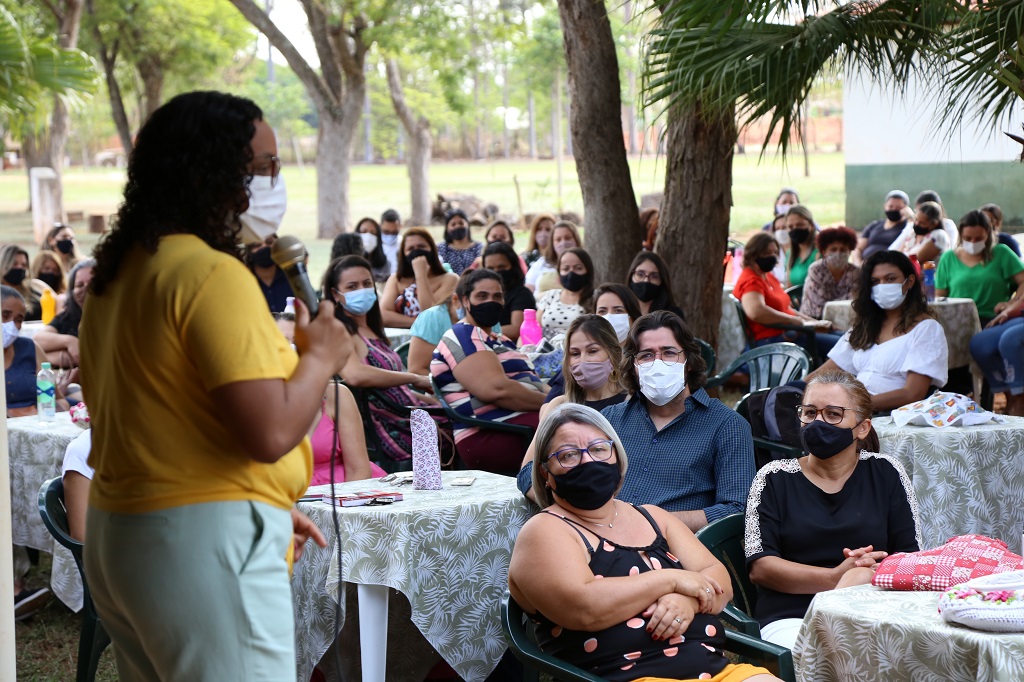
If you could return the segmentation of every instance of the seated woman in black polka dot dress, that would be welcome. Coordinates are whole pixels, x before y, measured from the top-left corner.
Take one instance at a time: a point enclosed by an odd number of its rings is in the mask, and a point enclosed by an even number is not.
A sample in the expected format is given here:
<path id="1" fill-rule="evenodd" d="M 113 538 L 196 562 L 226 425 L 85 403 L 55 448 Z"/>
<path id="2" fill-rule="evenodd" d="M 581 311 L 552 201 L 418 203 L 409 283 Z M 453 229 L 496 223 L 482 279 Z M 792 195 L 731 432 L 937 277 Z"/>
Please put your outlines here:
<path id="1" fill-rule="evenodd" d="M 544 513 L 537 514 L 520 530 L 509 566 L 509 586 L 512 596 L 536 622 L 538 645 L 553 655 L 610 681 L 627 682 L 649 678 L 672 680 L 704 679 L 726 682 L 777 680 L 767 670 L 745 664 L 731 664 L 724 656 L 725 633 L 716 616 L 732 598 L 728 572 L 677 517 L 653 505 L 636 507 L 614 499 L 627 466 L 624 448 L 610 424 L 600 413 L 583 405 L 566 403 L 553 410 L 540 425 L 535 440 L 533 488 Z"/>

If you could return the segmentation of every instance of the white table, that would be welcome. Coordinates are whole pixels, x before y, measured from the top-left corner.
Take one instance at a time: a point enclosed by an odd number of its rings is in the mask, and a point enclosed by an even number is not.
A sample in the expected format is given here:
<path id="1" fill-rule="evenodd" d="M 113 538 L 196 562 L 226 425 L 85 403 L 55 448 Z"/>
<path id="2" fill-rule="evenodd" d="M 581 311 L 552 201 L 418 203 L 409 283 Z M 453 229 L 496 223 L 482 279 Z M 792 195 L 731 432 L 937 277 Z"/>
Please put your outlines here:
<path id="1" fill-rule="evenodd" d="M 370 480 L 339 484 L 339 491 L 400 490 L 406 499 L 389 506 L 338 508 L 339 535 L 335 534 L 330 505 L 323 502 L 299 503 L 329 539 L 327 550 L 307 543 L 306 553 L 296 565 L 293 580 L 297 642 L 298 680 L 308 680 L 312 667 L 324 656 L 344 622 L 335 625 L 335 609 L 340 598 L 344 621 L 344 582 L 357 584 L 363 681 L 374 682 L 394 679 L 387 666 L 388 601 L 389 587 L 400 591 L 412 605 L 411 621 L 428 642 L 465 680 L 484 680 L 494 669 L 506 648 L 499 617 L 499 600 L 507 585 L 508 563 L 517 533 L 533 511 L 511 478 L 479 471 L 442 473 L 446 485 L 455 475 L 477 477 L 472 487 L 446 487 L 439 491 L 418 491 Z M 342 562 L 338 566 L 338 543 L 341 543 Z"/>
<path id="2" fill-rule="evenodd" d="M 384 330 L 387 337 L 390 342 L 392 348 L 395 348 L 411 339 L 410 329 L 404 328 L 398 328 L 386 327 Z"/>
<path id="3" fill-rule="evenodd" d="M 22 323 L 22 327 L 19 333 L 19 336 L 30 339 L 34 337 L 36 333 L 46 325 L 40 321 L 26 321 Z"/>
<path id="4" fill-rule="evenodd" d="M 43 425 L 37 416 L 20 417 L 7 419 L 10 460 L 13 544 L 38 549 L 52 554 L 51 587 L 55 595 L 76 613 L 82 608 L 83 590 L 76 564 L 69 551 L 56 542 L 43 523 L 38 510 L 38 493 L 43 482 L 60 475 L 65 451 L 68 444 L 83 431 L 71 422 L 69 412 L 57 412 L 53 424 Z"/>

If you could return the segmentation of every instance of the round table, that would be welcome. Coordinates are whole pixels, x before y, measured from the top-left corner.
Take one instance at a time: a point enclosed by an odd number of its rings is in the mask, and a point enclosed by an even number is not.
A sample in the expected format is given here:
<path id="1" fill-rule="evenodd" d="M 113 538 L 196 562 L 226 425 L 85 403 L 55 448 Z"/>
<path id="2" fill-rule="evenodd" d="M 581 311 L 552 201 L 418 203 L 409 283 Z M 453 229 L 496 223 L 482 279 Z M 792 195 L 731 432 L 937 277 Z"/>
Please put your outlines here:
<path id="1" fill-rule="evenodd" d="M 945 623 L 936 610 L 941 592 L 904 592 L 884 590 L 867 585 L 823 592 L 816 595 L 805 617 L 793 651 L 797 677 L 802 682 L 835 682 L 851 680 L 877 680 L 919 682 L 1014 682 L 1024 679 L 1024 635 L 987 633 Z"/>

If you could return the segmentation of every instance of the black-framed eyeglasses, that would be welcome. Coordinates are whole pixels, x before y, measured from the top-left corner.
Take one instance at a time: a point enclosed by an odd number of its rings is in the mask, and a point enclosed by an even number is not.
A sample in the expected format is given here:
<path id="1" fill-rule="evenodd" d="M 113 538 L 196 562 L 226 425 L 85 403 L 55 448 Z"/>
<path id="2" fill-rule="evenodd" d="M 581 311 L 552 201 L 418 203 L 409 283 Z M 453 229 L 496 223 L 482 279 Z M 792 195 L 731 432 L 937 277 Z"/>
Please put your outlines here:
<path id="1" fill-rule="evenodd" d="M 271 180 L 271 187 L 275 187 L 281 170 L 281 161 L 279 157 L 274 155 L 260 157 L 262 160 L 258 166 L 254 166 L 253 175 L 270 176 Z M 265 165 L 262 161 L 266 161 Z"/>
<path id="2" fill-rule="evenodd" d="M 830 405 L 820 409 L 810 405 L 797 405 L 796 409 L 799 420 L 805 424 L 811 424 L 820 413 L 825 422 L 833 425 L 837 425 L 843 421 L 846 411 L 852 411 L 856 412 L 855 408 L 850 408 Z"/>
<path id="3" fill-rule="evenodd" d="M 671 348 L 658 351 L 643 350 L 636 354 L 635 361 L 637 365 L 643 365 L 652 363 L 659 358 L 667 365 L 674 365 L 682 359 L 682 352 Z"/>
<path id="4" fill-rule="evenodd" d="M 660 272 L 649 272 L 642 270 L 638 270 L 633 272 L 633 281 L 638 282 L 648 281 L 653 284 L 660 284 L 661 280 Z"/>
<path id="5" fill-rule="evenodd" d="M 614 449 L 614 441 L 605 439 L 600 439 L 591 442 L 588 446 L 584 448 L 570 447 L 559 450 L 547 456 L 546 461 L 555 457 L 563 468 L 572 468 L 578 465 L 582 460 L 583 453 L 588 453 L 593 460 L 600 461 L 605 461 L 610 458 Z"/>

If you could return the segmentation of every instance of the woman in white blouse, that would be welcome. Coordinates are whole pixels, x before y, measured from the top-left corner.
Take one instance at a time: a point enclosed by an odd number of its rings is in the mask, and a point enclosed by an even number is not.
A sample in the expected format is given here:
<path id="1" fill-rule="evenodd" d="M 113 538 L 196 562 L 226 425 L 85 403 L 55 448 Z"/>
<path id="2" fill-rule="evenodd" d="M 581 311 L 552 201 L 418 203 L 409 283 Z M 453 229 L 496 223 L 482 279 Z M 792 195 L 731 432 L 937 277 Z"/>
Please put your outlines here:
<path id="1" fill-rule="evenodd" d="M 829 358 L 815 374 L 838 368 L 853 374 L 865 385 L 872 397 L 874 411 L 887 411 L 926 397 L 932 385 L 942 388 L 948 379 L 948 347 L 943 329 L 929 312 L 922 286 L 908 257 L 896 250 L 878 251 L 867 259 L 862 266 L 858 295 L 853 301 L 854 321 L 852 327 L 829 353 Z"/>
<path id="2" fill-rule="evenodd" d="M 589 301 L 593 291 L 593 277 L 594 267 L 591 257 L 584 249 L 573 247 L 563 252 L 558 259 L 558 271 L 561 288 L 550 289 L 537 298 L 538 318 L 542 326 L 544 337 L 549 340 L 558 334 L 566 332 L 573 321 L 585 312 L 584 304 Z"/>
<path id="3" fill-rule="evenodd" d="M 942 208 L 935 202 L 927 201 L 918 206 L 913 224 L 909 224 L 889 248 L 903 253 L 909 256 L 916 256 L 919 262 L 937 261 L 943 252 L 950 248 L 949 238 L 943 226 Z"/>

